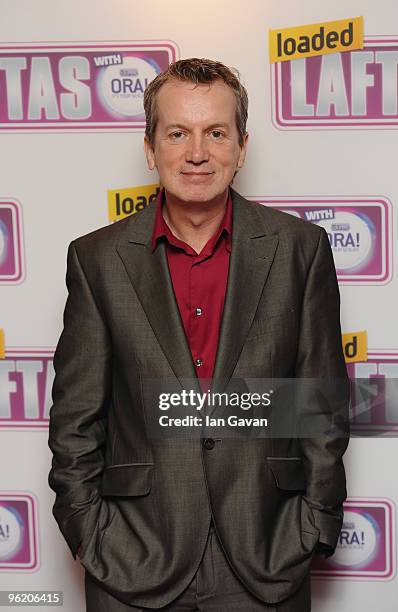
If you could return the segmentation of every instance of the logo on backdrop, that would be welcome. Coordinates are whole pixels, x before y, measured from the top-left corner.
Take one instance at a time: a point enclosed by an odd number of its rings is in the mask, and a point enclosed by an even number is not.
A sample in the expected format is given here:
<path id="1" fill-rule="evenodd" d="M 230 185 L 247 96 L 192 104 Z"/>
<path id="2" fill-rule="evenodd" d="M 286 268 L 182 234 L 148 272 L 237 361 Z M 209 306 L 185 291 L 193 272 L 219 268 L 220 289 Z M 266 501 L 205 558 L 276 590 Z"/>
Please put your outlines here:
<path id="1" fill-rule="evenodd" d="M 6 350 L 5 359 L 0 359 L 0 429 L 30 428 L 39 429 L 48 427 L 49 411 L 52 404 L 51 391 L 54 378 L 53 357 L 53 351 L 22 349 Z"/>
<path id="2" fill-rule="evenodd" d="M 18 570 L 19 571 L 27 570 L 31 571 L 37 569 L 38 565 L 37 508 L 37 501 L 31 494 L 25 493 L 0 492 L 0 571 Z"/>
<path id="3" fill-rule="evenodd" d="M 360 363 L 346 363 L 348 375 L 356 382 L 352 387 L 350 428 L 352 435 L 367 435 L 390 434 L 396 436 L 398 432 L 398 404 L 397 400 L 398 394 L 398 351 L 388 350 L 383 351 L 371 350 L 367 352 L 367 361 Z"/>
<path id="4" fill-rule="evenodd" d="M 326 230 L 332 248 L 338 280 L 342 284 L 359 284 L 363 285 L 386 284 L 392 279 L 392 219 L 392 205 L 386 198 L 338 198 L 334 197 L 308 198 L 299 197 L 281 198 L 267 198 L 261 197 L 251 199 L 266 205 L 275 207 L 283 211 L 321 226 Z"/>
<path id="5" fill-rule="evenodd" d="M 363 362 L 367 360 L 367 334 L 366 329 L 362 331 L 354 332 L 350 332 L 342 334 L 342 342 L 345 361 L 347 363 L 359 362 Z"/>
<path id="6" fill-rule="evenodd" d="M 155 201 L 160 189 L 158 184 L 140 186 L 121 189 L 108 190 L 108 218 L 110 222 L 114 222 L 136 213 L 147 207 L 151 202 Z"/>
<path id="7" fill-rule="evenodd" d="M 395 532 L 393 503 L 385 499 L 377 499 L 351 498 L 344 503 L 344 519 L 335 554 L 327 559 L 317 557 L 312 569 L 312 575 L 324 578 L 339 578 L 371 580 L 389 580 L 395 575 Z"/>
<path id="8" fill-rule="evenodd" d="M 273 120 L 276 127 L 282 129 L 329 128 L 381 128 L 398 126 L 398 37 L 366 37 L 362 50 L 350 51 L 275 63 L 271 68 Z"/>
<path id="9" fill-rule="evenodd" d="M 304 25 L 269 31 L 269 48 L 270 62 L 285 61 L 296 58 L 313 56 L 362 48 L 363 44 L 363 32 L 364 26 L 363 17 L 347 19 Z"/>
<path id="10" fill-rule="evenodd" d="M 76 130 L 83 129 L 88 130 L 143 129 L 145 125 L 143 103 L 143 94 L 148 84 L 176 58 L 177 48 L 173 42 L 97 43 L 93 42 L 67 43 L 60 45 L 33 43 L 26 44 L 0 45 L 0 130 L 7 131 L 53 131 L 69 129 Z"/>
<path id="11" fill-rule="evenodd" d="M 23 281 L 25 274 L 24 263 L 23 240 L 22 213 L 21 205 L 15 200 L 4 198 L 0 198 L 0 284 L 16 284 Z"/>

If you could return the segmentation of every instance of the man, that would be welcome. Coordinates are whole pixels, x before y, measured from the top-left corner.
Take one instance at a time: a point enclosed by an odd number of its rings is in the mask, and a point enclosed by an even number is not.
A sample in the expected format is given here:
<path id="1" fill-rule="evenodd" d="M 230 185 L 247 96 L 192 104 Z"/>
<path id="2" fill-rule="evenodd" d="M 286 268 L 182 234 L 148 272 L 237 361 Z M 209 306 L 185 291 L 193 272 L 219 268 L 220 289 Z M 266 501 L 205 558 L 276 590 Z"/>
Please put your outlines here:
<path id="1" fill-rule="evenodd" d="M 156 378 L 180 382 L 194 377 L 226 381 L 247 378 L 346 378 L 340 333 L 338 288 L 328 237 L 322 228 L 244 199 L 229 187 L 236 172 L 243 166 L 247 145 L 247 93 L 234 73 L 221 63 L 193 58 L 176 62 L 150 84 L 145 93 L 146 128 L 145 149 L 149 169 L 157 169 L 163 189 L 157 201 L 138 214 L 73 241 L 68 250 L 67 282 L 69 293 L 64 316 L 64 328 L 54 358 L 56 372 L 51 413 L 49 443 L 54 455 L 49 481 L 57 495 L 53 512 L 75 559 L 77 551 L 86 570 L 87 610 L 126 612 L 132 609 L 209 610 L 273 610 L 279 612 L 304 612 L 310 609 L 309 570 L 314 551 L 333 553 L 342 522 L 342 503 L 346 495 L 342 457 L 348 440 L 334 433 L 304 438 L 164 438 L 150 435 L 146 426 L 156 408 L 146 400 L 145 387 Z"/>

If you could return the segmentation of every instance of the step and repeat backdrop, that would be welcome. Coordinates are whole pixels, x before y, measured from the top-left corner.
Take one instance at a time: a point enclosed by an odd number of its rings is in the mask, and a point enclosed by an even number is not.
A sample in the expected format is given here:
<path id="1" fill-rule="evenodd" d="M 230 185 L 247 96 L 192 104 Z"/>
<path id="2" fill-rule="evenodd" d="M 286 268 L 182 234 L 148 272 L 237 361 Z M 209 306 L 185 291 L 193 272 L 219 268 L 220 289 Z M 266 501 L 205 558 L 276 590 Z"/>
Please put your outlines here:
<path id="1" fill-rule="evenodd" d="M 181 0 L 109 0 L 61 1 L 1 0 L 0 50 L 0 590 L 38 590 L 63 591 L 63 609 L 67 612 L 84 611 L 83 567 L 73 559 L 51 514 L 54 496 L 47 483 L 51 458 L 48 446 L 48 420 L 54 374 L 52 359 L 61 329 L 66 293 L 65 279 L 67 246 L 74 238 L 144 209 L 158 193 L 158 177 L 146 168 L 143 151 L 143 93 L 148 83 L 174 60 L 190 56 L 215 58 L 238 70 L 249 94 L 249 150 L 245 166 L 233 184 L 243 196 L 325 227 L 331 244 L 340 286 L 343 342 L 350 377 L 357 380 L 352 418 L 353 436 L 346 457 L 348 490 L 343 527 L 335 555 L 327 560 L 315 559 L 312 571 L 313 611 L 318 612 L 350 612 L 354 607 L 365 612 L 393 612 L 398 598 L 396 515 L 398 492 L 396 480 L 398 422 L 394 381 L 398 376 L 398 329 L 396 323 L 398 288 L 396 239 L 398 211 L 397 154 L 398 140 L 398 5 L 395 0 L 298 1 L 229 0 L 188 4 Z M 301 55 L 295 40 L 276 38 L 275 61 L 270 63 L 269 30 L 362 17 L 363 41 L 356 49 L 334 50 L 308 57 L 307 40 L 301 40 Z M 348 46 L 353 37 L 349 28 L 339 41 Z M 321 46 L 325 31 L 320 30 L 315 46 Z"/>

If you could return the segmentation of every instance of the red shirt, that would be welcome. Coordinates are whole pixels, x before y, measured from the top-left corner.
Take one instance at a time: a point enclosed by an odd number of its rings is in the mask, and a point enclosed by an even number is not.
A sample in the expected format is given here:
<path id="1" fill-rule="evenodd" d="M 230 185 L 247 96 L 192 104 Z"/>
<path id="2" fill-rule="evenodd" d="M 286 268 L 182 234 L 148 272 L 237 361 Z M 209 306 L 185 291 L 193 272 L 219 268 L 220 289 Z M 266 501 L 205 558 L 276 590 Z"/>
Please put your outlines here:
<path id="1" fill-rule="evenodd" d="M 212 378 L 216 357 L 227 284 L 232 235 L 232 201 L 229 195 L 224 216 L 217 231 L 209 240 L 199 255 L 185 242 L 174 236 L 164 219 L 162 213 L 164 189 L 159 195 L 152 239 L 152 251 L 156 248 L 158 240 L 164 236 L 166 240 L 166 250 L 169 269 L 176 299 L 198 378 Z"/>

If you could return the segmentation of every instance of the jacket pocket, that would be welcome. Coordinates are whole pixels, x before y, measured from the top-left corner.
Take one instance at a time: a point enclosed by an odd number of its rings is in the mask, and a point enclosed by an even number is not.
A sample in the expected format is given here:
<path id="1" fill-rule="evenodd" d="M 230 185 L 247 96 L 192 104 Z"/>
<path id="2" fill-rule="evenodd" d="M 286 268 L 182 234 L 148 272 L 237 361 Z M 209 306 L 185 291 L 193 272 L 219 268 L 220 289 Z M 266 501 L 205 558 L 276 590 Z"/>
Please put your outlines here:
<path id="1" fill-rule="evenodd" d="M 291 491 L 293 495 L 289 495 L 288 503 L 294 504 L 296 499 L 299 506 L 299 518 L 296 519 L 304 538 L 306 533 L 311 539 L 304 545 L 313 551 L 319 539 L 319 531 L 315 524 L 315 519 L 312 510 L 305 497 L 306 485 L 306 479 L 303 464 L 301 457 L 266 457 L 267 461 L 275 480 L 277 487 L 282 490 Z"/>
<path id="2" fill-rule="evenodd" d="M 306 481 L 304 469 L 301 457 L 266 457 L 267 463 L 273 475 L 277 487 L 284 490 L 289 490 L 306 491 Z"/>
<path id="3" fill-rule="evenodd" d="M 145 495 L 149 493 L 151 489 L 152 483 L 153 464 L 145 463 L 132 463 L 128 464 L 120 464 L 107 466 L 104 471 L 100 487 L 100 494 L 103 496 L 136 496 Z"/>

